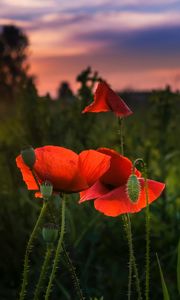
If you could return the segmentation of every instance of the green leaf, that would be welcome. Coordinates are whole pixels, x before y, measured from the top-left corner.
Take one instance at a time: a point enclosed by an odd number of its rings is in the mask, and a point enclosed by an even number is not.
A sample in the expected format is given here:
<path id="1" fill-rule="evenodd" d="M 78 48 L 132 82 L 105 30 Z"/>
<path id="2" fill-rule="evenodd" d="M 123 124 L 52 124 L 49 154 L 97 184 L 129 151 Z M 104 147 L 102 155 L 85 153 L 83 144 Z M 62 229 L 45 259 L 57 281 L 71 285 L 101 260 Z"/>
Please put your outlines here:
<path id="1" fill-rule="evenodd" d="M 177 265 L 177 284 L 179 295 L 180 293 L 180 239 L 179 241 L 178 246 L 178 250 Z"/>
<path id="2" fill-rule="evenodd" d="M 167 287 L 165 282 L 163 273 L 161 267 L 159 259 L 157 254 L 156 252 L 156 256 L 159 268 L 160 275 L 161 279 L 161 283 L 163 292 L 163 300 L 170 300 L 170 299 Z"/>

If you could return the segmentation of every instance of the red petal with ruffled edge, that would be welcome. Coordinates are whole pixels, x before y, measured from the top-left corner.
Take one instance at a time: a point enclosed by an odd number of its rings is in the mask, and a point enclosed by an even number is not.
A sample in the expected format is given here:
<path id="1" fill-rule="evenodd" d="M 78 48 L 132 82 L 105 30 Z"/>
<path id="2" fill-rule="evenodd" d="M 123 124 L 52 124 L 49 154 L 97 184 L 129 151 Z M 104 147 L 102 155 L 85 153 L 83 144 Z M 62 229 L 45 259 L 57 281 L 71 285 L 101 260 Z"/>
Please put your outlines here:
<path id="1" fill-rule="evenodd" d="M 122 185 L 126 183 L 128 179 L 132 172 L 132 162 L 126 157 L 121 155 L 117 152 L 113 150 L 106 148 L 99 148 L 97 151 L 108 155 L 111 156 L 111 162 L 110 167 L 106 173 L 100 178 L 100 180 L 102 183 L 111 185 L 115 187 L 117 187 Z M 141 176 L 141 174 L 136 168 L 135 170 L 135 174 L 139 177 Z"/>
<path id="2" fill-rule="evenodd" d="M 95 150 L 84 150 L 86 151 L 82 151 L 79 155 L 80 169 L 81 173 L 86 180 L 88 185 L 90 186 L 94 184 L 109 168 L 110 166 L 110 162 L 111 158 L 110 156 L 99 152 Z"/>
<path id="3" fill-rule="evenodd" d="M 84 202 L 88 200 L 92 200 L 100 197 L 110 192 L 110 190 L 103 185 L 100 181 L 96 181 L 96 183 L 86 190 L 81 192 L 80 193 L 80 198 L 79 203 L 80 203 Z"/>
<path id="4" fill-rule="evenodd" d="M 123 100 L 121 97 L 119 97 L 106 83 L 107 95 L 106 101 L 109 106 L 114 113 L 119 117 L 125 117 L 131 115 L 133 113 Z"/>
<path id="5" fill-rule="evenodd" d="M 17 166 L 21 171 L 23 178 L 23 179 L 25 182 L 29 190 L 38 190 L 38 187 L 35 181 L 33 175 L 32 177 L 32 173 L 28 166 L 26 166 L 23 160 L 21 155 L 20 155 L 16 158 L 16 162 Z"/>
<path id="6" fill-rule="evenodd" d="M 111 109 L 106 100 L 107 100 L 107 88 L 105 83 L 104 82 L 100 82 L 102 83 L 99 83 L 95 92 L 94 97 L 94 102 L 93 102 L 82 111 L 82 113 L 91 112 L 96 112 L 96 113 L 100 112 L 104 112 L 111 111 Z"/>
<path id="7" fill-rule="evenodd" d="M 104 82 L 100 82 L 95 92 L 94 97 L 94 102 L 93 102 L 82 111 L 83 113 L 88 112 L 97 112 L 95 113 L 102 112 L 113 111 L 116 115 L 120 117 L 124 117 L 129 115 L 133 113 L 132 112 L 122 99 Z"/>
<path id="8" fill-rule="evenodd" d="M 59 191 L 72 192 L 71 187 L 71 182 L 73 187 L 73 191 L 79 191 L 88 187 L 83 177 L 80 176 L 78 170 L 79 163 L 79 159 L 78 155 L 74 152 L 68 149 L 62 147 L 54 146 L 45 146 L 40 148 L 35 149 L 36 161 L 34 166 L 34 170 L 37 175 L 39 182 L 41 183 L 46 180 L 50 181 L 52 183 L 54 190 Z M 32 175 L 30 170 L 24 163 L 20 155 L 16 160 L 17 165 L 20 169 L 22 173 L 24 181 L 25 181 L 29 189 L 33 190 L 37 190 L 37 186 Z"/>
<path id="9" fill-rule="evenodd" d="M 134 213 L 138 212 L 143 209 L 146 205 L 145 187 L 145 183 L 143 178 L 139 178 L 139 179 L 141 186 L 141 192 L 138 200 L 136 203 L 132 203 L 129 199 L 127 195 L 126 189 L 126 185 L 120 187 L 115 189 L 101 197 L 101 198 L 95 200 L 94 203 L 95 208 L 99 211 L 105 214 L 105 215 L 115 217 L 122 214 L 127 213 Z M 156 181 L 150 180 L 148 180 L 148 200 L 149 204 L 156 200 L 160 195 L 165 187 L 165 184 Z"/>

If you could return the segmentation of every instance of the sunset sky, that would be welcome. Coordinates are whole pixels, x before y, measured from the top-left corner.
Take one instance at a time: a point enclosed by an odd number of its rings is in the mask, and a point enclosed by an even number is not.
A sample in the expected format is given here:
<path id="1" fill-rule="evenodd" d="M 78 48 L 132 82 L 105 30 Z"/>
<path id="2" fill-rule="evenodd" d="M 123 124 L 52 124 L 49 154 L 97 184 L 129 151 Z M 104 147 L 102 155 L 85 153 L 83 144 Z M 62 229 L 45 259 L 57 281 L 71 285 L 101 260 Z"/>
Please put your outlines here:
<path id="1" fill-rule="evenodd" d="M 37 76 L 37 83 L 40 95 L 48 91 L 55 95 L 59 83 L 63 80 L 69 81 L 73 89 L 77 89 L 76 75 L 88 66 L 98 71 L 102 77 L 108 81 L 115 90 L 128 89 L 147 89 L 163 87 L 168 83 L 175 89 L 180 89 L 180 0 L 93 0 L 89 1 L 81 0 L 0 0 L 0 25 L 9 24 L 16 24 L 26 31 L 30 41 L 30 54 L 31 72 Z"/>

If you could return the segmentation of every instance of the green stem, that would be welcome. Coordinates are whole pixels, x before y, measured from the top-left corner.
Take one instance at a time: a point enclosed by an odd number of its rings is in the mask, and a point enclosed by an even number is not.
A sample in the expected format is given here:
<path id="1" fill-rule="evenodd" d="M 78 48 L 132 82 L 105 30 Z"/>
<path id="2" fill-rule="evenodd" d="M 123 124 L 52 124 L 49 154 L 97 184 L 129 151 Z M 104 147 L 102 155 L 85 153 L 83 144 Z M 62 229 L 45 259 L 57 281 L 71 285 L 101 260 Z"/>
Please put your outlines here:
<path id="1" fill-rule="evenodd" d="M 119 131 L 120 135 L 120 143 L 121 151 L 121 155 L 124 155 L 124 144 L 123 137 L 124 139 L 123 128 L 123 118 L 119 117 L 118 118 Z"/>
<path id="2" fill-rule="evenodd" d="M 148 191 L 147 172 L 147 168 L 145 162 L 140 158 L 139 158 L 135 160 L 134 165 L 134 169 L 136 165 L 136 164 L 140 163 L 142 165 L 143 171 L 143 175 L 145 183 L 145 189 L 146 207 L 146 213 L 145 211 L 146 217 L 145 216 L 146 221 L 146 270 L 145 289 L 145 299 L 148 300 L 149 300 L 150 284 L 150 220 L 149 201 Z"/>
<path id="3" fill-rule="evenodd" d="M 128 300 L 132 299 L 131 298 L 131 293 L 132 277 L 132 269 L 133 253 L 133 249 L 132 238 L 131 223 L 129 215 L 127 213 L 128 226 L 129 242 L 129 255 L 130 253 L 129 262 L 129 274 L 128 289 Z"/>
<path id="4" fill-rule="evenodd" d="M 60 258 L 60 256 L 62 245 L 65 228 L 65 199 L 63 196 L 62 201 L 62 209 L 61 220 L 61 224 L 60 235 L 57 247 L 53 264 L 52 270 L 49 281 L 46 292 L 45 296 L 45 300 L 48 300 L 50 296 L 52 288 L 53 281 L 54 281 Z"/>
<path id="5" fill-rule="evenodd" d="M 147 174 L 146 166 L 144 166 L 144 171 L 145 187 L 146 205 L 146 275 L 145 292 L 145 299 L 148 300 L 149 300 L 150 282 L 150 219 L 149 204 L 148 191 Z"/>
<path id="6" fill-rule="evenodd" d="M 26 287 L 28 282 L 29 264 L 29 257 L 33 247 L 33 242 L 36 236 L 40 225 L 45 214 L 47 206 L 47 202 L 43 202 L 43 205 L 40 213 L 34 228 L 29 239 L 26 249 L 24 261 L 23 279 L 23 280 L 21 288 L 19 300 L 23 300 L 25 297 L 26 291 Z"/>
<path id="7" fill-rule="evenodd" d="M 129 216 L 127 213 L 127 217 L 128 218 L 124 217 L 124 223 L 126 231 L 127 239 L 128 239 L 129 255 L 129 266 L 128 283 L 128 300 L 130 300 L 131 296 L 132 278 L 132 270 L 133 264 L 132 266 L 133 261 L 135 262 L 135 260 L 133 252 L 132 234 L 131 229 L 131 221 Z M 124 141 L 123 124 L 123 118 L 119 117 L 118 118 L 118 123 L 119 127 L 120 139 L 121 155 L 124 155 Z M 135 266 L 137 270 L 136 264 L 136 262 L 135 265 Z"/>
<path id="8" fill-rule="evenodd" d="M 32 169 L 30 169 L 34 178 L 35 181 L 38 187 L 38 188 L 40 192 L 40 185 L 37 178 L 35 171 Z"/>
<path id="9" fill-rule="evenodd" d="M 74 286 L 76 292 L 78 297 L 80 300 L 84 300 L 85 299 L 83 295 L 82 291 L 80 287 L 79 280 L 76 274 L 75 269 L 71 260 L 67 252 L 63 243 L 62 244 L 63 254 L 64 254 L 67 264 L 68 267 L 71 274 L 72 279 Z"/>
<path id="10" fill-rule="evenodd" d="M 39 296 L 42 290 L 44 282 L 46 278 L 46 273 L 47 275 L 48 268 L 51 258 L 53 250 L 53 249 L 52 245 L 48 245 L 47 248 L 44 261 L 42 267 L 39 279 L 37 284 L 36 287 L 34 295 L 34 300 L 38 300 L 39 298 Z"/>
<path id="11" fill-rule="evenodd" d="M 132 235 L 131 222 L 129 214 L 126 214 L 126 216 L 123 216 L 124 225 L 126 234 L 128 240 L 129 254 L 130 258 L 129 259 L 129 271 L 128 290 L 128 300 L 131 298 L 131 294 L 132 278 L 132 266 L 134 270 L 136 288 L 138 296 L 138 300 L 142 300 L 142 297 L 140 283 L 139 277 L 138 270 L 136 263 L 136 259 L 135 259 L 133 246 Z"/>
<path id="12" fill-rule="evenodd" d="M 131 239 L 132 241 L 131 224 L 130 220 L 128 213 L 125 218 L 124 216 L 124 223 L 127 237 L 128 241 L 129 253 L 129 266 L 128 283 L 128 300 L 132 299 L 131 298 L 131 294 L 132 278 L 132 263 L 133 249 Z"/>

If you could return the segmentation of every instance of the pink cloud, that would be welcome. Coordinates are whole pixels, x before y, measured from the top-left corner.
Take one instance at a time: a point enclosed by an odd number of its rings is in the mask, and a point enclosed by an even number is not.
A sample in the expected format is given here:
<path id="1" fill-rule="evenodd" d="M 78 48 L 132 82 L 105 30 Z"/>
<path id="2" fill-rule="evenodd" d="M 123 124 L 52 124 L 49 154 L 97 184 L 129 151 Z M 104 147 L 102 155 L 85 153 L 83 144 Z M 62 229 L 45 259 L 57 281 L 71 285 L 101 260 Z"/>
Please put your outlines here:
<path id="1" fill-rule="evenodd" d="M 99 74 L 105 79 L 112 85 L 114 89 L 118 90 L 129 89 L 140 90 L 164 88 L 168 84 L 172 86 L 175 90 L 178 89 L 179 80 L 176 79 L 180 77 L 180 68 L 155 68 L 147 70 L 148 69 L 143 70 L 137 68 L 133 70 L 129 67 L 122 70 L 119 64 L 119 71 L 113 67 L 107 66 L 104 62 L 103 64 L 95 62 L 92 65 L 93 70 L 98 70 Z M 65 80 L 70 82 L 72 87 L 75 92 L 78 87 L 78 83 L 76 81 L 76 76 L 84 69 L 88 66 L 88 60 L 86 65 L 79 59 L 76 63 L 72 64 L 72 60 L 69 60 L 66 56 L 62 59 L 55 58 L 37 59 L 34 60 L 32 66 L 31 71 L 38 75 L 37 85 L 39 90 L 40 94 L 45 94 L 47 92 L 51 92 L 52 95 L 55 96 L 58 87 L 60 83 Z M 118 63 L 115 59 L 114 64 Z"/>

